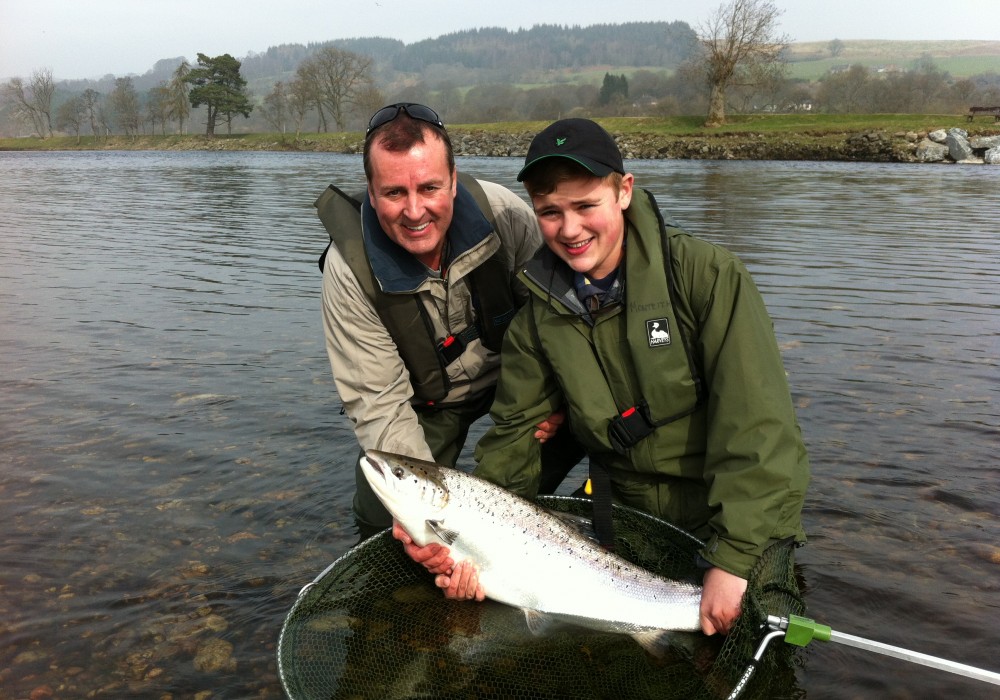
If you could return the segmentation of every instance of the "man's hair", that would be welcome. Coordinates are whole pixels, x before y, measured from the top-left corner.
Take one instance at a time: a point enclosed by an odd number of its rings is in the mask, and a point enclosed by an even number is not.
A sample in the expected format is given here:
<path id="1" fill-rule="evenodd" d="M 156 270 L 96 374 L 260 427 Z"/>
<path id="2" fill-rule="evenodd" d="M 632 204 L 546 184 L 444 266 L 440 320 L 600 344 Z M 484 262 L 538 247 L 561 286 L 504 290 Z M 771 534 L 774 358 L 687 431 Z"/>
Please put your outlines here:
<path id="1" fill-rule="evenodd" d="M 523 176 L 522 181 L 530 197 L 549 195 L 563 182 L 584 178 L 599 179 L 613 188 L 616 193 L 621 191 L 623 175 L 617 172 L 612 172 L 603 177 L 596 176 L 583 166 L 568 158 L 548 158 L 531 167 Z"/>
<path id="2" fill-rule="evenodd" d="M 397 117 L 376 129 L 366 137 L 363 150 L 363 163 L 366 179 L 370 182 L 373 174 L 370 156 L 371 148 L 376 142 L 383 148 L 391 152 L 406 152 L 416 144 L 427 142 L 427 134 L 432 134 L 444 142 L 446 149 L 446 155 L 449 171 L 455 172 L 455 160 L 452 144 L 446 130 L 428 122 L 411 118 L 407 113 L 401 112 Z"/>

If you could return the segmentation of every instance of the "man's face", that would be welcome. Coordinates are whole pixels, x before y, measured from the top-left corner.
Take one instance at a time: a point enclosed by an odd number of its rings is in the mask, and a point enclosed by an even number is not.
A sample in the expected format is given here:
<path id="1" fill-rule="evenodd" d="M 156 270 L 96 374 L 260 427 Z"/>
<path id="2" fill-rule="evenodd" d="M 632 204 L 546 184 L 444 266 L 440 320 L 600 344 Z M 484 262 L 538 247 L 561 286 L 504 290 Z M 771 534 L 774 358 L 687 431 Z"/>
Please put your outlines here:
<path id="1" fill-rule="evenodd" d="M 532 197 L 532 203 L 544 240 L 551 250 L 574 270 L 595 279 L 601 279 L 612 273 L 622 260 L 625 224 L 623 213 L 631 201 L 633 176 L 627 173 L 623 178 L 619 192 L 601 178 L 585 176 L 560 183 L 552 193 Z"/>
<path id="2" fill-rule="evenodd" d="M 457 184 L 453 172 L 449 169 L 445 143 L 435 135 L 425 132 L 425 141 L 404 152 L 388 151 L 377 142 L 373 143 L 369 154 L 372 174 L 369 184 L 369 194 L 382 228 L 391 239 L 431 269 L 440 269 L 446 233 L 451 224 Z"/>

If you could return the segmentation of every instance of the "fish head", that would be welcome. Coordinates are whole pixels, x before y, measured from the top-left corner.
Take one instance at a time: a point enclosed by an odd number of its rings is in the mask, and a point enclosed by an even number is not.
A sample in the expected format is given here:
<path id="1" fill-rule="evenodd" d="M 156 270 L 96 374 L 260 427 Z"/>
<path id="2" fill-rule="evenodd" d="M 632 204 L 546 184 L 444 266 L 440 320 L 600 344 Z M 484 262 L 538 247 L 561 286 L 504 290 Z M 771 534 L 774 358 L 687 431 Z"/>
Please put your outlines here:
<path id="1" fill-rule="evenodd" d="M 364 475 L 376 495 L 391 514 L 402 525 L 418 544 L 425 545 L 431 534 L 427 522 L 441 520 L 449 498 L 449 492 L 442 476 L 442 465 L 402 455 L 368 449 L 359 462 Z"/>

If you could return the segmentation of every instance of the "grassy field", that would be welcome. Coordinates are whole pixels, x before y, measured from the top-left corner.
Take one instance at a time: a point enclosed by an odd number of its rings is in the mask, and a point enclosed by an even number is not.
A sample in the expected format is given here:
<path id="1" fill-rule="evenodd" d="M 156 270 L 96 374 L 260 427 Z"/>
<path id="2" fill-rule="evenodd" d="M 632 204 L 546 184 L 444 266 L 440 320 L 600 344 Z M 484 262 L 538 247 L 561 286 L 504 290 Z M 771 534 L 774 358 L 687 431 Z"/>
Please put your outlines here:
<path id="1" fill-rule="evenodd" d="M 941 128 L 962 127 L 971 134 L 988 133 L 1000 133 L 1000 124 L 995 124 L 991 118 L 981 117 L 969 125 L 964 114 L 803 114 L 772 114 L 730 115 L 725 126 L 710 129 L 703 126 L 704 116 L 600 118 L 596 120 L 614 133 L 639 133 L 682 137 L 686 136 L 699 137 L 725 136 L 743 133 L 786 135 L 797 133 L 812 135 L 825 133 L 836 134 L 878 131 L 893 133 L 911 131 L 919 133 Z M 548 122 L 503 122 L 494 124 L 449 126 L 449 130 L 460 129 L 466 131 L 483 130 L 500 133 L 537 132 L 546 126 Z"/>
<path id="2" fill-rule="evenodd" d="M 1000 73 L 1000 41 L 859 41 L 842 41 L 842 49 L 837 56 L 831 55 L 830 42 L 804 42 L 791 44 L 786 52 L 789 78 L 813 81 L 818 80 L 833 68 L 859 64 L 873 70 L 890 67 L 906 70 L 915 68 L 922 59 L 929 58 L 937 69 L 946 72 L 956 79 L 987 73 Z M 573 84 L 589 83 L 600 86 L 605 73 L 624 74 L 630 78 L 639 70 L 662 72 L 664 68 L 656 66 L 631 67 L 598 66 L 580 70 L 563 69 L 548 71 L 539 76 L 540 82 L 520 85 L 524 88 L 540 86 L 559 82 Z"/>
<path id="3" fill-rule="evenodd" d="M 974 135 L 1000 134 L 1000 125 L 983 116 L 968 124 L 964 114 L 897 114 L 861 115 L 794 114 L 756 115 L 730 115 L 728 124 L 716 129 L 705 129 L 702 116 L 675 117 L 607 118 L 597 120 L 613 133 L 638 134 L 677 138 L 728 138 L 742 134 L 785 139 L 797 136 L 812 138 L 878 131 L 890 134 L 905 132 L 925 133 L 932 130 L 959 127 Z M 211 138 L 200 135 L 139 136 L 134 138 L 118 136 L 97 141 L 92 137 L 13 138 L 0 139 L 0 150 L 12 151 L 23 150 L 289 150 L 343 152 L 358 152 L 363 140 L 362 132 L 345 132 L 320 134 L 303 132 L 296 140 L 293 134 L 263 133 L 221 135 Z M 546 121 L 484 123 L 448 125 L 452 136 L 468 133 L 533 135 L 546 126 Z"/>
<path id="4" fill-rule="evenodd" d="M 942 41 L 938 42 L 874 41 L 844 41 L 841 52 L 836 56 L 831 55 L 830 42 L 806 42 L 793 44 L 786 50 L 789 77 L 813 81 L 819 79 L 832 68 L 860 64 L 872 69 L 891 67 L 906 70 L 914 68 L 921 59 L 929 58 L 938 69 L 946 72 L 957 79 L 985 73 L 1000 73 L 1000 41 Z"/>

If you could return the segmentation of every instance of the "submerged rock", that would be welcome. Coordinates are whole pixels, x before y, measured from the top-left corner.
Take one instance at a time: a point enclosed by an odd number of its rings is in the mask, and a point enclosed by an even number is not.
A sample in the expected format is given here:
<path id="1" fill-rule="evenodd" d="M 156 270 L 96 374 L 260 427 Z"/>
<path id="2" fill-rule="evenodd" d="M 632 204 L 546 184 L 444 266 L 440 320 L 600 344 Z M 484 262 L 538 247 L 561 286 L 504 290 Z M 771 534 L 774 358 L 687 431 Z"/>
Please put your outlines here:
<path id="1" fill-rule="evenodd" d="M 237 663 L 233 655 L 233 645 L 229 642 L 220 638 L 212 638 L 200 644 L 194 659 L 195 668 L 203 672 L 209 673 L 223 671 L 235 671 Z"/>

